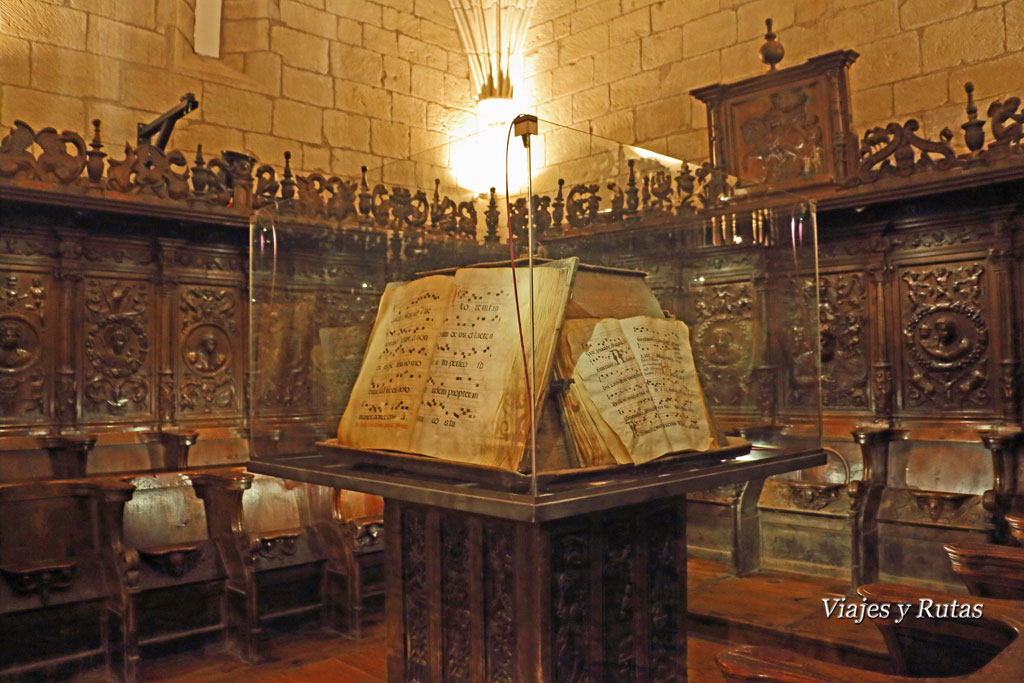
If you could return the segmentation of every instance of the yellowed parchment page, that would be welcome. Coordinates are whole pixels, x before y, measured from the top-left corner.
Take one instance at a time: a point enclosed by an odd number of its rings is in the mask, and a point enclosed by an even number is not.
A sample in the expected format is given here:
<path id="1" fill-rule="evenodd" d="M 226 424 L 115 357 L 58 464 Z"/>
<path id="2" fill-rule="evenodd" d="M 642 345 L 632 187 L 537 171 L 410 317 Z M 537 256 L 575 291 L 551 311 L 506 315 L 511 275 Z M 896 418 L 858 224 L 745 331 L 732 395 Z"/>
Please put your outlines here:
<path id="1" fill-rule="evenodd" d="M 402 284 L 391 283 L 384 292 L 360 372 L 339 426 L 338 439 L 340 444 L 356 448 L 410 451 L 418 409 L 422 401 L 439 332 L 455 287 L 454 277 L 437 275 Z"/>
<path id="2" fill-rule="evenodd" d="M 638 358 L 634 353 L 619 321 L 611 318 L 602 320 L 596 324 L 577 362 L 574 374 L 574 383 L 580 383 L 586 390 L 598 414 L 623 444 L 632 461 L 638 463 L 646 462 L 670 451 L 671 446 L 661 422 L 659 407 L 650 391 Z"/>
<path id="3" fill-rule="evenodd" d="M 601 321 L 597 318 L 577 318 L 564 321 L 554 368 L 557 379 L 572 379 L 561 395 L 562 418 L 566 423 L 572 436 L 577 457 L 582 467 L 633 463 L 632 459 L 619 437 L 600 416 L 576 368 L 578 361 L 591 337 L 595 326 Z"/>
<path id="4" fill-rule="evenodd" d="M 411 446 L 411 451 L 446 459 L 508 469 L 515 468 L 523 454 L 529 431 L 529 414 L 511 271 L 506 268 L 469 268 L 457 270 L 447 314 L 440 329 L 424 394 L 418 409 L 418 420 Z M 540 267 L 534 270 L 535 325 L 538 348 L 538 371 L 535 398 L 546 392 L 554 343 L 568 293 L 565 269 Z M 528 322 L 529 318 L 528 271 L 524 268 L 516 271 L 527 347 L 529 351 Z"/>
<path id="5" fill-rule="evenodd" d="M 683 321 L 659 319 L 646 316 L 638 316 L 619 321 L 632 355 L 636 360 L 656 412 L 657 420 L 669 444 L 668 452 L 691 450 L 703 451 L 715 446 L 714 440 L 693 360 L 688 329 Z M 638 455 L 635 451 L 632 456 L 637 463 L 645 462 L 646 454 Z"/>

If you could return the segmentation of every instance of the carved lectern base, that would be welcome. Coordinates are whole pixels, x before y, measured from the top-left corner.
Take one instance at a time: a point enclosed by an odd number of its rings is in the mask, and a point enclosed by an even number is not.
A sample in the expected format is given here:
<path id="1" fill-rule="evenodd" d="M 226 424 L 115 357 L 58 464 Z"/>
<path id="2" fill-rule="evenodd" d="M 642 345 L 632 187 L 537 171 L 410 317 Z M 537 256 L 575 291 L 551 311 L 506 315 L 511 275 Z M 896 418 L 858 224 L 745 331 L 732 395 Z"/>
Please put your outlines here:
<path id="1" fill-rule="evenodd" d="M 254 459 L 247 466 L 252 471 L 379 495 L 385 500 L 385 550 L 387 566 L 388 676 L 391 682 L 492 681 L 509 682 L 634 680 L 639 683 L 686 680 L 686 579 L 685 494 L 824 464 L 826 455 L 819 448 L 798 452 L 765 451 L 681 457 L 648 467 L 612 468 L 597 477 L 594 472 L 548 478 L 535 494 L 500 479 L 484 481 L 465 467 L 423 457 L 415 464 L 369 451 L 344 450 L 329 442 L 318 444 L 318 453 Z"/>
<path id="2" fill-rule="evenodd" d="M 685 681 L 686 661 L 686 586 L 685 498 L 677 498 L 653 504 L 627 507 L 539 524 L 513 521 L 390 500 L 385 501 L 388 579 L 389 673 L 390 681 L 563 681 L 596 680 Z"/>

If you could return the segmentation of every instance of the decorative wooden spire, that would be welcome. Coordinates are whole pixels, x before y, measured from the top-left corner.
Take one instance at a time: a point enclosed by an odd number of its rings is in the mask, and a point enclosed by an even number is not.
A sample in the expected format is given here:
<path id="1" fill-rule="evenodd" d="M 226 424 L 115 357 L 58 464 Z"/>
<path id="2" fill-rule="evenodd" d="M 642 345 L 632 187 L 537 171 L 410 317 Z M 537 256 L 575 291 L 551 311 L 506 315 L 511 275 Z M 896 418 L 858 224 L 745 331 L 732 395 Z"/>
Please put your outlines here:
<path id="1" fill-rule="evenodd" d="M 773 22 L 772 18 L 766 18 L 766 27 L 765 42 L 760 48 L 760 53 L 762 61 L 769 66 L 769 70 L 775 70 L 777 64 L 783 59 L 785 52 L 783 45 L 777 39 L 777 34 L 772 30 Z"/>

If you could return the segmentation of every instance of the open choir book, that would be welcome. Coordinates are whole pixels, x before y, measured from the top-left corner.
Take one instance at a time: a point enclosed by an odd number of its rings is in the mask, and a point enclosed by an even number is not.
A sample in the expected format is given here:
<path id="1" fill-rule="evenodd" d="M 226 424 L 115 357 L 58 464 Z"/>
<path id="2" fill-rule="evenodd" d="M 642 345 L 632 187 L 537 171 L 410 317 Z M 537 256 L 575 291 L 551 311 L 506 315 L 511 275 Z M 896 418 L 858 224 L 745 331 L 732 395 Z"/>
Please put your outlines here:
<path id="1" fill-rule="evenodd" d="M 717 429 L 707 408 L 694 365 L 687 326 L 682 322 L 643 315 L 622 319 L 579 318 L 565 321 L 555 361 L 555 374 L 566 386 L 561 402 L 563 419 L 568 426 L 580 464 L 586 466 L 613 464 L 644 463 L 666 454 L 681 451 L 703 451 L 726 446 L 725 438 Z"/>
<path id="2" fill-rule="evenodd" d="M 451 274 L 429 275 L 410 282 L 389 284 L 382 297 L 363 363 L 338 429 L 338 444 L 350 448 L 411 453 L 508 470 L 522 470 L 528 465 L 529 407 L 510 267 L 464 267 Z M 582 266 L 574 258 L 542 263 L 534 269 L 535 379 L 532 399 L 540 422 L 552 413 L 543 409 L 552 379 L 563 379 L 559 402 L 568 466 L 642 463 L 671 452 L 719 448 L 726 444 L 706 408 L 694 367 L 685 324 L 666 320 L 640 273 Z M 529 368 L 530 359 L 528 269 L 515 270 Z M 545 469 L 538 451 L 538 469 Z"/>
<path id="3" fill-rule="evenodd" d="M 507 268 L 461 268 L 452 275 L 432 275 L 405 283 L 390 283 L 384 292 L 362 366 L 337 432 L 339 444 L 355 448 L 393 450 L 506 469 L 518 469 L 529 437 L 529 408 L 511 269 Z M 534 317 L 537 361 L 534 399 L 538 415 L 548 387 L 555 345 L 578 262 L 577 258 L 547 262 L 534 269 Z M 529 330 L 530 306 L 528 269 L 515 269 L 528 363 L 531 357 Z"/>

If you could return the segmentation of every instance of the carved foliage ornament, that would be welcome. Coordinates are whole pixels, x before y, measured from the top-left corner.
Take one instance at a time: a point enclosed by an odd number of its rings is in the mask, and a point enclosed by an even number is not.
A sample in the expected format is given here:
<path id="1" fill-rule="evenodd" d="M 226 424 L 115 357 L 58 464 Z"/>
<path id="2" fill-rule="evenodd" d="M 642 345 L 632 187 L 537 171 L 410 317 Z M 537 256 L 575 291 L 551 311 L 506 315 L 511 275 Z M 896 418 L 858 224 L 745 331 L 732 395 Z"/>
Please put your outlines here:
<path id="1" fill-rule="evenodd" d="M 551 537 L 552 555 L 552 628 L 554 633 L 553 652 L 555 679 L 561 681 L 585 681 L 587 654 L 586 628 L 590 613 L 589 558 L 589 537 L 585 533 L 568 531 Z"/>
<path id="2" fill-rule="evenodd" d="M 85 356 L 92 367 L 84 388 L 85 398 L 92 407 L 109 415 L 119 416 L 129 412 L 146 411 L 149 392 L 148 374 L 145 364 L 149 351 L 149 339 L 146 327 L 150 291 L 147 284 L 135 282 L 96 280 L 86 280 L 85 307 L 87 311 Z"/>
<path id="3" fill-rule="evenodd" d="M 20 275 L 11 273 L 2 278 L 3 287 L 0 291 L 0 419 L 24 419 L 32 414 L 43 420 L 44 407 L 43 398 L 44 374 L 41 368 L 41 359 L 44 353 L 40 338 L 46 327 L 45 310 L 48 284 L 39 276 Z"/>
<path id="4" fill-rule="evenodd" d="M 469 666 L 471 652 L 470 643 L 471 618 L 469 593 L 470 577 L 468 525 L 465 519 L 453 516 L 444 519 L 441 528 L 442 576 L 442 660 L 444 681 L 471 681 Z"/>
<path id="5" fill-rule="evenodd" d="M 516 649 L 514 622 L 512 530 L 508 524 L 487 525 L 484 530 L 484 560 L 486 568 L 484 577 L 485 621 L 485 649 L 487 680 L 497 683 L 512 683 L 516 682 L 514 656 Z"/>
<path id="6" fill-rule="evenodd" d="M 909 307 L 903 332 L 907 372 L 906 383 L 906 400 L 910 407 L 929 406 L 941 408 L 958 408 L 966 405 L 985 406 L 990 402 L 987 356 L 989 332 L 981 302 L 984 266 L 976 263 L 969 266 L 950 267 L 940 266 L 920 271 L 905 271 L 903 275 Z"/>
<path id="7" fill-rule="evenodd" d="M 404 508 L 401 515 L 403 604 L 403 618 L 406 636 L 405 649 L 405 665 L 407 679 L 413 681 L 424 681 L 429 680 L 428 649 L 430 608 L 426 583 L 427 566 L 426 547 L 426 512 L 420 509 Z"/>
<path id="8" fill-rule="evenodd" d="M 885 176 L 895 176 L 906 177 L 916 172 L 933 169 L 946 170 L 955 165 L 956 157 L 951 145 L 953 134 L 948 127 L 940 131 L 940 140 L 936 142 L 918 136 L 919 123 L 914 119 L 909 119 L 905 124 L 891 123 L 884 128 L 876 127 L 865 132 L 861 144 L 857 179 L 864 183 L 871 183 Z"/>
<path id="9" fill-rule="evenodd" d="M 749 282 L 698 287 L 694 291 L 697 322 L 693 335 L 695 362 L 701 381 L 711 403 L 718 405 L 739 405 L 743 403 L 751 369 L 752 311 L 752 298 Z"/>

